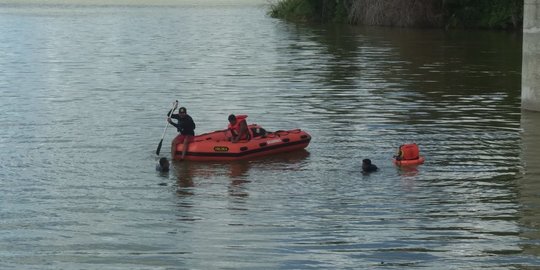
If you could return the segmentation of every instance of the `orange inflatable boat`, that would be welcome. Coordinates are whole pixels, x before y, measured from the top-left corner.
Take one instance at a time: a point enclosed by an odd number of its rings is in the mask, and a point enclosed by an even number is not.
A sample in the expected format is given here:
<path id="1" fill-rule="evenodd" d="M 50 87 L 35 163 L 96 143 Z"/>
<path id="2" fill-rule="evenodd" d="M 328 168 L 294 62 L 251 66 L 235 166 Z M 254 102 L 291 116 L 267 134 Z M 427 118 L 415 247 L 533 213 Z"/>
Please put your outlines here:
<path id="1" fill-rule="evenodd" d="M 414 143 L 409 143 L 411 144 L 405 144 L 400 146 L 397 154 L 393 159 L 393 163 L 398 166 L 408 166 L 419 165 L 424 163 L 425 159 L 424 157 L 420 156 L 419 149 L 418 145 Z"/>
<path id="2" fill-rule="evenodd" d="M 267 132 L 261 126 L 254 124 L 248 125 L 251 140 L 242 140 L 234 143 L 228 140 L 231 136 L 231 131 L 227 129 L 223 130 L 219 130 L 195 136 L 193 141 L 188 146 L 184 159 L 196 161 L 225 161 L 245 159 L 262 156 L 297 150 L 306 148 L 310 144 L 311 137 L 308 133 L 300 129 L 287 130 L 287 131 L 282 130 L 273 132 Z M 175 139 L 172 146 L 172 158 L 176 160 L 181 159 L 183 148 L 183 144 L 174 144 Z"/>

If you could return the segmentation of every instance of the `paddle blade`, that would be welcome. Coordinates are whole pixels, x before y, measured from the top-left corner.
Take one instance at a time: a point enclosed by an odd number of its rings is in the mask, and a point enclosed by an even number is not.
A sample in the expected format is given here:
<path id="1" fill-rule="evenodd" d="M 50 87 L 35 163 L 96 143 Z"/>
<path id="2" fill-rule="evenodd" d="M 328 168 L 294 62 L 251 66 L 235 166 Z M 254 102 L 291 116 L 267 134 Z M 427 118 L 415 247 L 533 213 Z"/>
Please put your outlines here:
<path id="1" fill-rule="evenodd" d="M 159 143 L 156 151 L 156 155 L 157 155 L 159 156 L 162 145 L 163 139 L 161 139 Z"/>

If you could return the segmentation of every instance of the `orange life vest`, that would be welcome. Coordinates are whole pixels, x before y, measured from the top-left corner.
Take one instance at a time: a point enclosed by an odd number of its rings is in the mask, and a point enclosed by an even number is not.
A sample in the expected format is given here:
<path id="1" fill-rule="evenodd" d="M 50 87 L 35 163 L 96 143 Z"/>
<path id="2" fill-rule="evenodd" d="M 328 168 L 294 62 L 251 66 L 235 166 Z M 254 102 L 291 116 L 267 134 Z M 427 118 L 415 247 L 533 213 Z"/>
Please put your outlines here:
<path id="1" fill-rule="evenodd" d="M 237 136 L 240 132 L 240 124 L 243 122 L 245 122 L 247 128 L 247 123 L 246 118 L 249 116 L 245 115 L 237 115 L 236 118 L 236 122 L 234 125 L 230 124 L 229 123 L 228 128 L 234 136 Z M 244 140 L 249 138 L 250 133 L 249 128 L 248 129 L 242 138 L 240 138 L 238 139 Z"/>
<path id="2" fill-rule="evenodd" d="M 400 146 L 400 154 L 401 160 L 415 160 L 419 158 L 419 148 L 417 144 L 413 143 L 409 144 L 405 144 Z"/>

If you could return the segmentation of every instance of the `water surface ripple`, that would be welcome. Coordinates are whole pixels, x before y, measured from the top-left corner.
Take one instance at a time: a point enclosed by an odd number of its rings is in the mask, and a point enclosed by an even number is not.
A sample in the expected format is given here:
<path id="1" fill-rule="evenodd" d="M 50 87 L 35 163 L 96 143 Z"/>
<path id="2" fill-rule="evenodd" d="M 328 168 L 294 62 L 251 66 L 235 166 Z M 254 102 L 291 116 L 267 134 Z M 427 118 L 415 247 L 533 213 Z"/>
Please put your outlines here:
<path id="1" fill-rule="evenodd" d="M 264 5 L 212 5 L 191 3 L 172 5 L 42 5 L 0 4 L 0 153 L 0 268 L 13 269 L 310 269 L 526 269 L 539 266 L 539 185 L 530 183 L 523 175 L 520 97 L 521 37 L 506 33 L 295 25 L 267 17 Z M 185 105 L 197 124 L 197 134 L 225 127 L 228 113 L 249 114 L 249 122 L 258 123 L 270 130 L 303 128 L 314 137 L 308 150 L 249 161 L 225 163 L 176 162 L 167 175 L 154 172 L 155 153 L 165 122 L 165 114 L 174 99 Z M 390 160 L 398 145 L 417 141 L 427 162 L 417 168 L 397 169 Z M 359 163 L 369 157 L 381 171 L 362 176 Z M 170 155 L 169 142 L 176 132 L 169 128 L 161 154 Z"/>

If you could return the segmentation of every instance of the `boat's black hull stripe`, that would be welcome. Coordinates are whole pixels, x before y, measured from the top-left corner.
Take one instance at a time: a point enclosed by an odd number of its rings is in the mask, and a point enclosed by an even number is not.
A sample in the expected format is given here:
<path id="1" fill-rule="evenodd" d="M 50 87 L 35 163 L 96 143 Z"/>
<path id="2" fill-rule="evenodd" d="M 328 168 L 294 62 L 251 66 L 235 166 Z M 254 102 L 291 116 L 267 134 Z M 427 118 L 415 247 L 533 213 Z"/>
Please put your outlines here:
<path id="1" fill-rule="evenodd" d="M 238 153 L 217 152 L 211 153 L 199 153 L 187 152 L 185 156 L 191 156 L 214 157 L 241 157 L 263 152 L 296 145 L 308 143 L 310 142 L 311 138 L 303 140 L 281 144 L 279 145 L 263 147 L 257 149 L 249 150 Z M 176 153 L 177 156 L 182 154 L 179 150 Z"/>

